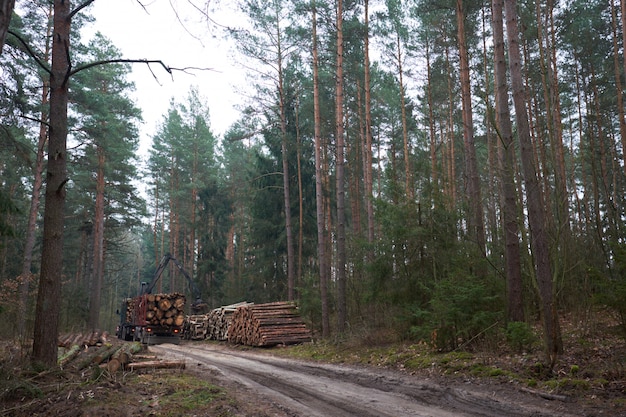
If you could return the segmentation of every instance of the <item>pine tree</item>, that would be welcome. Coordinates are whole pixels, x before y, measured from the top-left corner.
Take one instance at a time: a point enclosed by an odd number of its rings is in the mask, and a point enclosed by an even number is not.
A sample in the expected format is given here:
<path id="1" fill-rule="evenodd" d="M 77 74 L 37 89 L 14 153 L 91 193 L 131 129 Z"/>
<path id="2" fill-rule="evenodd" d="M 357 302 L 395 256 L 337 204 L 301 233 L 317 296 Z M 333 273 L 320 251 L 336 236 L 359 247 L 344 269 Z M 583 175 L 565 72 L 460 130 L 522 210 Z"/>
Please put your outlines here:
<path id="1" fill-rule="evenodd" d="M 140 116 L 140 112 L 126 95 L 133 86 L 124 79 L 130 71 L 129 65 L 111 64 L 104 66 L 97 66 L 81 72 L 75 78 L 76 86 L 72 92 L 74 107 L 81 115 L 77 131 L 85 135 L 84 141 L 86 145 L 79 166 L 87 171 L 75 172 L 80 185 L 89 191 L 95 203 L 91 222 L 93 239 L 93 251 L 91 269 L 91 281 L 88 292 L 90 296 L 89 315 L 89 326 L 93 329 L 100 329 L 101 294 L 105 267 L 105 231 L 107 218 L 118 215 L 122 218 L 132 215 L 132 207 L 128 204 L 136 192 L 131 180 L 137 176 L 135 156 L 138 144 L 138 132 L 135 124 Z M 88 46 L 87 56 L 90 61 L 102 61 L 115 59 L 120 53 L 108 40 L 98 33 Z M 126 201 L 116 201 L 113 189 L 117 190 Z M 127 213 L 115 212 L 125 206 Z"/>

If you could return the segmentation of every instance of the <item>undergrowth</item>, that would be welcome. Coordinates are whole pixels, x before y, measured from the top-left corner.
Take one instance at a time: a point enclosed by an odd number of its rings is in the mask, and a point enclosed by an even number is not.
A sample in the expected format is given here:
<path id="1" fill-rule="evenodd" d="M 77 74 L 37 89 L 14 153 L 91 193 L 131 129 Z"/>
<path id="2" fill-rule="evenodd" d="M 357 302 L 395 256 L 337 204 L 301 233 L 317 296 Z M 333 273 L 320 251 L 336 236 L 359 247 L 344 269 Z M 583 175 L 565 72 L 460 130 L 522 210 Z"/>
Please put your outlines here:
<path id="1" fill-rule="evenodd" d="M 290 347 L 282 350 L 282 354 L 309 360 L 390 368 L 417 375 L 423 374 L 458 377 L 468 381 L 479 378 L 487 381 L 511 383 L 532 389 L 574 396 L 589 394 L 593 396 L 602 396 L 613 401 L 620 401 L 626 393 L 626 342 L 610 330 L 611 324 L 594 326 L 592 331 L 582 332 L 583 326 L 571 317 L 562 317 L 562 326 L 565 351 L 554 368 L 549 368 L 545 363 L 545 356 L 541 349 L 540 326 L 530 326 L 524 323 L 512 323 L 501 331 L 499 337 L 481 341 L 465 348 L 442 352 L 430 341 L 394 341 L 372 344 L 370 340 L 380 340 L 374 333 L 363 337 L 363 331 L 356 337 L 347 338 L 340 342 L 318 340 L 310 344 Z"/>

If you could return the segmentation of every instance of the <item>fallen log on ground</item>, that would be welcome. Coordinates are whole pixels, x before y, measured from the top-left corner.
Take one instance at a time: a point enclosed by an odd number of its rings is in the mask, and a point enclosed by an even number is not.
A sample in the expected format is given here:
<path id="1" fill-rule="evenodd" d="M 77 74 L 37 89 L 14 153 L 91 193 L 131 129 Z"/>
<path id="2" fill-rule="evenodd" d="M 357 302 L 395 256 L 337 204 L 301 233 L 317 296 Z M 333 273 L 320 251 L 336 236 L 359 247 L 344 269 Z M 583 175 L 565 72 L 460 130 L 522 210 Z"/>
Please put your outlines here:
<path id="1" fill-rule="evenodd" d="M 86 368 L 93 364 L 97 365 L 101 363 L 112 355 L 117 347 L 110 345 L 102 345 L 94 350 L 90 350 L 82 354 L 80 360 L 75 366 L 77 369 L 81 370 Z"/>
<path id="2" fill-rule="evenodd" d="M 103 366 L 112 374 L 116 372 L 121 369 L 125 370 L 131 362 L 135 353 L 139 353 L 142 348 L 141 344 L 138 342 L 133 342 L 135 343 L 127 344 L 122 346 L 114 352 L 109 361 Z"/>
<path id="3" fill-rule="evenodd" d="M 106 344 L 108 341 L 108 332 L 102 332 L 99 330 L 93 330 L 93 331 L 86 333 L 81 332 L 77 333 L 72 333 L 64 334 L 59 336 L 57 346 L 62 347 L 69 348 L 74 345 L 87 346 L 96 346 L 100 344 Z"/>
<path id="4" fill-rule="evenodd" d="M 61 368 L 78 356 L 78 355 L 81 351 L 82 347 L 76 344 L 74 344 L 58 359 L 58 364 Z"/>
<path id="5" fill-rule="evenodd" d="M 127 364 L 127 369 L 131 370 L 156 369 L 185 369 L 185 361 L 160 361 L 155 361 L 134 362 Z"/>

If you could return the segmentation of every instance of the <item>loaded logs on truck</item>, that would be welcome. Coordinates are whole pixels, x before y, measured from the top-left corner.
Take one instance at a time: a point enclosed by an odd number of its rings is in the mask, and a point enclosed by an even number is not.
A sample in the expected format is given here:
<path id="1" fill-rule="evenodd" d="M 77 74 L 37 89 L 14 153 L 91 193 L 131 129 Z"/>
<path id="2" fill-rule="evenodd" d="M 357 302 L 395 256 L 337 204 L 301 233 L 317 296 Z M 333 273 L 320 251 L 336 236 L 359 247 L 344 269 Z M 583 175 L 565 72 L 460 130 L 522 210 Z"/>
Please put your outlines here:
<path id="1" fill-rule="evenodd" d="M 146 311 L 145 316 L 147 324 L 165 326 L 174 326 L 179 327 L 183 325 L 185 317 L 184 310 L 186 299 L 184 295 L 180 293 L 171 293 L 167 294 L 149 294 L 145 295 L 146 303 Z"/>
<path id="2" fill-rule="evenodd" d="M 302 343 L 311 341 L 311 333 L 302 319 L 295 304 L 290 302 L 273 302 L 275 303 L 245 305 L 237 308 L 232 316 L 228 332 L 228 341 L 232 343 L 263 347 L 275 346 L 281 344 L 286 345 Z"/>
<path id="3" fill-rule="evenodd" d="M 122 322 L 117 334 L 121 339 L 130 340 L 134 339 L 149 343 L 148 336 L 154 341 L 156 336 L 163 338 L 173 337 L 171 342 L 177 343 L 185 318 L 184 310 L 186 299 L 183 294 L 175 292 L 166 294 L 144 294 L 140 296 L 126 299 L 122 307 Z"/>
<path id="4" fill-rule="evenodd" d="M 206 311 L 207 305 L 201 299 L 200 292 L 191 277 L 177 260 L 167 253 L 160 262 L 150 283 L 142 283 L 139 297 L 125 299 L 120 312 L 120 324 L 117 330 L 118 338 L 126 340 L 140 340 L 144 343 L 150 344 L 167 342 L 179 344 L 185 320 L 184 307 L 186 300 L 184 295 L 180 293 L 158 294 L 151 294 L 170 260 L 187 279 L 191 292 L 195 299 L 191 306 L 192 311 L 199 313 Z"/>

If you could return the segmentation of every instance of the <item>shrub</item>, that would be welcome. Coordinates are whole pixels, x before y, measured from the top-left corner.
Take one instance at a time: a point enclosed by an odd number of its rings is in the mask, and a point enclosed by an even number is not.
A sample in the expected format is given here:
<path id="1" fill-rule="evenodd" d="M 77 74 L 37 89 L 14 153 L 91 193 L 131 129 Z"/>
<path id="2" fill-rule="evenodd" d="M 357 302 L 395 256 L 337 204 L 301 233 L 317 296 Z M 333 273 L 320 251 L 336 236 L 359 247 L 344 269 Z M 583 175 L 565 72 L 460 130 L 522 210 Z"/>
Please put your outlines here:
<path id="1" fill-rule="evenodd" d="M 500 320 L 502 314 L 501 299 L 497 294 L 496 289 L 479 281 L 470 278 L 465 280 L 449 279 L 443 280 L 437 283 L 428 309 L 414 309 L 415 318 L 422 323 L 411 328 L 412 333 L 423 340 L 429 340 L 434 348 L 441 350 L 454 350 L 462 344 L 468 344 L 486 335 L 488 330 Z"/>
<path id="2" fill-rule="evenodd" d="M 626 244 L 615 245 L 613 252 L 614 258 L 612 268 L 612 274 L 608 276 L 605 274 L 591 272 L 592 277 L 598 282 L 599 290 L 595 298 L 596 303 L 609 308 L 613 313 L 617 321 L 620 332 L 620 336 L 626 340 L 626 301 L 626 270 Z"/>
<path id="3" fill-rule="evenodd" d="M 524 322 L 509 322 L 506 329 L 506 337 L 507 341 L 511 347 L 520 353 L 525 350 L 530 350 L 531 346 L 536 341 L 536 337 L 532 330 L 531 326 Z"/>

